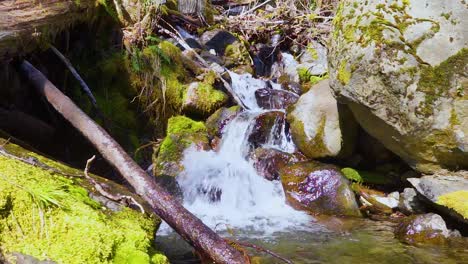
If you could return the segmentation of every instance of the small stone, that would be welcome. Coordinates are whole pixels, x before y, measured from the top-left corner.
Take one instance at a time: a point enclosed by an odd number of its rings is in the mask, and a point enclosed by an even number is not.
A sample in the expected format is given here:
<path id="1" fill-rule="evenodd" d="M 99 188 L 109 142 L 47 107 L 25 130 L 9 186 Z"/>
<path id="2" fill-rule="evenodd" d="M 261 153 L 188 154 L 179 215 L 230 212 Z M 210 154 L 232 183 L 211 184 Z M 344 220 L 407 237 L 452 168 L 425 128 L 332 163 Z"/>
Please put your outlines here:
<path id="1" fill-rule="evenodd" d="M 416 191 L 412 188 L 405 188 L 401 194 L 400 193 L 400 197 L 398 207 L 400 211 L 404 213 L 410 215 L 408 214 L 422 213 L 423 211 L 423 206 L 417 197 L 417 195 Z"/>

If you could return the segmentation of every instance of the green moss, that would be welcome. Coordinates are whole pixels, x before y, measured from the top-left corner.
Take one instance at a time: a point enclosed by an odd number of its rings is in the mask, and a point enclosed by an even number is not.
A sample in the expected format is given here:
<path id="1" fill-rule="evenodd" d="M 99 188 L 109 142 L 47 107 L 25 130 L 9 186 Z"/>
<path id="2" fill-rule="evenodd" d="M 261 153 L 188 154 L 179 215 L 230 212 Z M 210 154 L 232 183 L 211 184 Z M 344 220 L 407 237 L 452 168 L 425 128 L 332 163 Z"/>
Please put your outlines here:
<path id="1" fill-rule="evenodd" d="M 438 198 L 437 203 L 452 209 L 458 213 L 463 216 L 464 219 L 468 219 L 468 191 L 465 190 L 461 190 L 443 195 Z"/>
<path id="2" fill-rule="evenodd" d="M 298 147 L 307 157 L 312 158 L 323 157 L 328 155 L 328 150 L 325 144 L 323 139 L 326 120 L 326 117 L 322 117 L 321 121 L 317 128 L 317 131 L 313 138 L 309 138 L 305 133 L 304 124 L 303 122 L 294 118 L 293 115 L 287 115 L 287 119 L 291 126 L 290 125 L 291 132 L 294 142 Z"/>
<path id="3" fill-rule="evenodd" d="M 168 122 L 167 135 L 179 133 L 193 133 L 206 132 L 206 128 L 203 122 L 198 122 L 184 116 L 174 116 L 176 117 L 171 117 Z"/>
<path id="4" fill-rule="evenodd" d="M 311 86 L 319 82 L 320 81 L 328 78 L 328 74 L 326 74 L 322 76 L 317 76 L 313 75 L 309 72 L 307 68 L 302 67 L 298 67 L 297 72 L 299 76 L 300 82 L 307 85 Z"/>
<path id="5" fill-rule="evenodd" d="M 227 46 L 224 52 L 225 62 L 226 67 L 232 67 L 242 65 L 250 65 L 250 56 L 246 47 L 242 41 L 237 41 Z"/>
<path id="6" fill-rule="evenodd" d="M 433 67 L 426 65 L 422 66 L 420 73 L 420 77 L 418 85 L 418 91 L 424 92 L 425 96 L 425 101 L 420 106 L 419 113 L 426 116 L 431 115 L 434 110 L 434 103 L 438 98 L 450 96 L 450 89 L 452 88 L 450 84 L 452 79 L 456 75 L 465 73 L 465 68 L 468 63 L 468 49 L 464 48 L 456 54 L 443 62 L 439 65 Z"/>
<path id="7" fill-rule="evenodd" d="M 338 80 L 340 81 L 342 85 L 347 85 L 349 82 L 351 78 L 351 73 L 348 69 L 348 65 L 347 61 L 343 60 L 340 63 L 337 76 Z"/>
<path id="8" fill-rule="evenodd" d="M 359 173 L 355 170 L 351 168 L 344 168 L 340 170 L 346 178 L 352 181 L 354 181 L 358 183 L 362 183 L 363 181 L 363 180 Z"/>
<path id="9" fill-rule="evenodd" d="M 18 252 L 29 255 L 41 260 L 49 259 L 59 263 L 150 263 L 151 256 L 149 252 L 152 246 L 153 237 L 157 224 L 156 219 L 126 208 L 119 212 L 110 212 L 88 196 L 88 191 L 81 186 L 81 179 L 76 178 L 70 179 L 27 164 L 0 156 L 0 248 L 5 255 L 12 258 L 10 254 L 14 252 Z"/>

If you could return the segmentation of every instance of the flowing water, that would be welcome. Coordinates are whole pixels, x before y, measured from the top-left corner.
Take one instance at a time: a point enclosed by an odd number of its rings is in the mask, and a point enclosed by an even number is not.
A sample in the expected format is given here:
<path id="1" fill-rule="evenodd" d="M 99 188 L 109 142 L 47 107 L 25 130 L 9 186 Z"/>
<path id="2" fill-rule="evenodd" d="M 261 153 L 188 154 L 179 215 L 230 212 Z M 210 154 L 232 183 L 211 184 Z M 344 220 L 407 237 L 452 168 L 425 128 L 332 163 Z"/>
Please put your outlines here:
<path id="1" fill-rule="evenodd" d="M 297 263 L 462 263 L 461 259 L 468 259 L 468 251 L 462 246 L 430 248 L 419 248 L 405 245 L 394 239 L 391 224 L 384 222 L 375 222 L 365 219 L 347 219 L 323 216 L 318 219 L 292 208 L 285 203 L 285 194 L 279 181 L 269 181 L 258 175 L 249 158 L 250 145 L 248 139 L 256 120 L 259 115 L 272 110 L 265 110 L 259 107 L 255 98 L 255 90 L 263 88 L 281 89 L 279 85 L 273 84 L 254 78 L 249 74 L 240 75 L 230 72 L 233 90 L 248 109 L 237 115 L 224 129 L 221 144 L 217 151 L 208 151 L 189 149 L 185 152 L 183 161 L 184 171 L 177 179 L 184 195 L 184 206 L 203 220 L 203 222 L 224 236 L 242 240 L 246 240 L 270 249 Z M 172 263 L 198 263 L 193 255 L 189 246 L 175 234 L 171 232 L 169 227 L 163 225 L 157 238 L 158 247 L 163 249 L 170 258 Z M 287 126 L 284 119 L 274 125 L 263 147 L 272 148 L 291 153 L 296 149 L 286 130 Z M 262 263 L 282 263 L 277 258 L 261 257 Z M 281 112 L 285 109 L 274 109 Z"/>

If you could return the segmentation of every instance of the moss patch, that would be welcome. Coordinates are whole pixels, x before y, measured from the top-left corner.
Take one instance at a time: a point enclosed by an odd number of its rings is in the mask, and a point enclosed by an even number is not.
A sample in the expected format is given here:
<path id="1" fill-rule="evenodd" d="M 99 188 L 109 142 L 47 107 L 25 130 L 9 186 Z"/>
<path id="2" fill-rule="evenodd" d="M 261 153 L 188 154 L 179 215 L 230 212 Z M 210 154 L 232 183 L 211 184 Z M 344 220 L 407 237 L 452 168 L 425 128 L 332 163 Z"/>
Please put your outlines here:
<path id="1" fill-rule="evenodd" d="M 458 213 L 463 216 L 464 219 L 468 219 L 468 191 L 462 190 L 463 191 L 458 191 L 446 194 L 439 197 L 437 201 L 438 204 L 445 206 L 452 209 Z"/>
<path id="2" fill-rule="evenodd" d="M 10 254 L 14 252 L 18 252 L 29 255 L 41 260 L 49 259 L 59 263 L 153 263 L 151 259 L 166 260 L 158 263 L 168 263 L 165 257 L 157 253 L 148 253 L 153 251 L 152 246 L 153 236 L 158 224 L 156 219 L 126 208 L 119 212 L 111 212 L 89 197 L 87 189 L 81 187 L 81 179 L 76 178 L 70 179 L 27 164 L 0 156 L 0 247 L 4 254 L 12 258 Z M 56 168 L 62 171 L 66 168 Z M 160 255 L 160 259 L 153 254 Z"/>
<path id="3" fill-rule="evenodd" d="M 337 77 L 341 84 L 346 85 L 348 84 L 351 78 L 351 73 L 348 69 L 347 62 L 343 60 L 342 62 L 341 60 L 339 67 Z"/>
<path id="4" fill-rule="evenodd" d="M 385 177 L 386 176 L 382 173 L 366 171 L 358 171 L 352 168 L 344 168 L 340 170 L 344 175 L 347 178 L 358 183 L 367 183 L 380 185 L 389 184 L 393 181 L 392 180 Z"/>

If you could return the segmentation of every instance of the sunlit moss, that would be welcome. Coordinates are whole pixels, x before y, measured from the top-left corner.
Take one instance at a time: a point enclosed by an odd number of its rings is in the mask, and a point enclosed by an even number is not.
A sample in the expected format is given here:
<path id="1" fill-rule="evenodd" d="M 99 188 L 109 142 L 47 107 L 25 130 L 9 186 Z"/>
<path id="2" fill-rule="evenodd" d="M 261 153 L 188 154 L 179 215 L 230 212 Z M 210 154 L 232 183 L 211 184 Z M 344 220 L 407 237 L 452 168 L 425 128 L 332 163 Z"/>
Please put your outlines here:
<path id="1" fill-rule="evenodd" d="M 458 213 L 464 217 L 462 218 L 468 219 L 468 191 L 464 190 L 461 190 L 443 195 L 438 198 L 437 203 L 452 209 Z"/>

